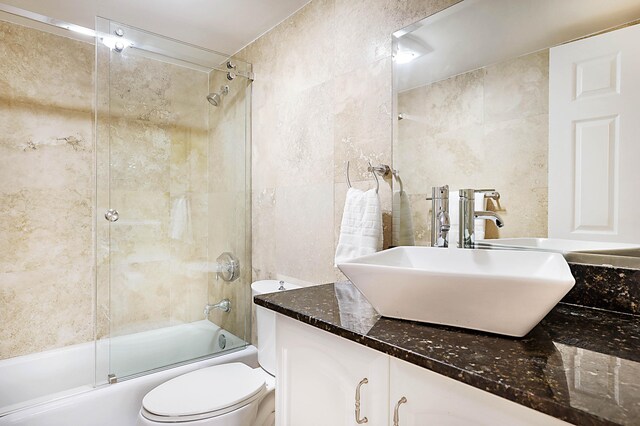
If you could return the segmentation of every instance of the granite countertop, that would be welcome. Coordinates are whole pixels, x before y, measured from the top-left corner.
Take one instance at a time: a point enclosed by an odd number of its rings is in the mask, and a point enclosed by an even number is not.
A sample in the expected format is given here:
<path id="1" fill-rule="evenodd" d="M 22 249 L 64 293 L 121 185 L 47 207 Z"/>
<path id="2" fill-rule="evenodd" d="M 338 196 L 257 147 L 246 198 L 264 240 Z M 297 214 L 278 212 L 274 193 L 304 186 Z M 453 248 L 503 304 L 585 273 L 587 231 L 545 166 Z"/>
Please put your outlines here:
<path id="1" fill-rule="evenodd" d="M 351 283 L 344 282 L 263 295 L 255 297 L 256 304 L 305 323 L 515 402 L 577 425 L 640 425 L 640 317 L 560 303 L 524 338 L 511 338 L 486 333 L 380 317 L 369 303 Z"/>

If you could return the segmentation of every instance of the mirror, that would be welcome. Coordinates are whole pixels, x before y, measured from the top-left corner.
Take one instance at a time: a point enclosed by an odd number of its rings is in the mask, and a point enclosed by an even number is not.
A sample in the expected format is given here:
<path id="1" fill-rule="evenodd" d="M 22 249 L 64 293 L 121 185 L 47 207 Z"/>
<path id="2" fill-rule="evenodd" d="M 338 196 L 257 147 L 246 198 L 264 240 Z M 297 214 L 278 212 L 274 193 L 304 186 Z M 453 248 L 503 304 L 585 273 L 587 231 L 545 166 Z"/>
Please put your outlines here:
<path id="1" fill-rule="evenodd" d="M 605 2 L 598 0 L 465 0 L 394 33 L 394 119 L 393 165 L 401 179 L 403 194 L 399 194 L 399 179 L 394 184 L 394 220 L 401 221 L 393 238 L 394 245 L 430 245 L 431 190 L 435 186 L 449 185 L 452 228 L 449 246 L 456 246 L 458 188 L 495 188 L 500 197 L 476 197 L 476 209 L 495 211 L 505 223 L 499 230 L 492 221 L 476 220 L 477 242 L 486 241 L 507 245 L 562 251 L 602 251 L 640 248 L 639 196 L 640 168 L 636 164 L 640 159 L 640 47 L 640 3 L 636 0 Z M 582 243 L 568 248 L 559 243 L 567 239 Z"/>

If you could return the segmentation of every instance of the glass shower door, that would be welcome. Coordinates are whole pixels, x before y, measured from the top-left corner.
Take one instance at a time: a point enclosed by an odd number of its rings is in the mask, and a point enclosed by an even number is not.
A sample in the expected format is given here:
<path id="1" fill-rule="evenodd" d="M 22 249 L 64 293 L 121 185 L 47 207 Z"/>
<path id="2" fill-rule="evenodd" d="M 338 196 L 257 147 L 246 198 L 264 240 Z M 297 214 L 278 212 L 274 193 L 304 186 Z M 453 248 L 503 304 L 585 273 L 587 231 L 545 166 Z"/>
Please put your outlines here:
<path id="1" fill-rule="evenodd" d="M 98 111 L 97 116 L 99 193 L 98 212 L 104 211 L 104 218 L 98 218 L 98 326 L 102 347 L 99 352 L 103 358 L 99 365 L 115 380 L 245 346 L 250 330 L 248 226 L 249 208 L 247 145 L 247 114 L 250 87 L 248 64 L 229 63 L 223 55 L 100 18 L 97 25 L 103 35 L 98 44 Z"/>

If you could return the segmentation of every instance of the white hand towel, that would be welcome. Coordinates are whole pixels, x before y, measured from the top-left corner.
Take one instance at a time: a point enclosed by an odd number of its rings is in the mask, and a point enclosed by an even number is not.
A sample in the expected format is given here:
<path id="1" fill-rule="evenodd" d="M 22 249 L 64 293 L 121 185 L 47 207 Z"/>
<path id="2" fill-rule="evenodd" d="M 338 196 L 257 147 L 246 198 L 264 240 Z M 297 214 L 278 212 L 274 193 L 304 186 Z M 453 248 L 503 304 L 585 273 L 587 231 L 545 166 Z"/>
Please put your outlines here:
<path id="1" fill-rule="evenodd" d="M 354 188 L 350 188 L 347 192 L 337 248 L 335 256 L 335 264 L 357 257 L 374 253 L 382 249 L 382 218 L 380 202 L 375 190 L 362 191 Z"/>
<path id="2" fill-rule="evenodd" d="M 392 240 L 395 246 L 411 246 L 415 245 L 415 240 L 410 201 L 406 191 L 394 191 L 393 194 L 392 219 Z"/>
<path id="3" fill-rule="evenodd" d="M 400 191 L 393 191 L 392 196 L 392 244 L 398 246 L 400 237 L 400 216 L 401 206 Z"/>

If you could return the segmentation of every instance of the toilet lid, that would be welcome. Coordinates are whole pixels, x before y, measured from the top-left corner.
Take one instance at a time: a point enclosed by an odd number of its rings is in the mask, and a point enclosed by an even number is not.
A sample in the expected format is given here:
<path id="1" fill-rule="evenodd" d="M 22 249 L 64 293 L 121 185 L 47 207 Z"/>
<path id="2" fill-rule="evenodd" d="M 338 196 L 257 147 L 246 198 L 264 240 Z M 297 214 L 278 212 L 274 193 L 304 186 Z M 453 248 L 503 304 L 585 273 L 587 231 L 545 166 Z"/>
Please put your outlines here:
<path id="1" fill-rule="evenodd" d="M 175 417 L 184 416 L 191 416 L 223 410 L 228 411 L 231 407 L 244 405 L 245 401 L 251 402 L 258 393 L 265 389 L 265 381 L 263 375 L 242 363 L 232 363 L 219 365 L 197 370 L 172 379 L 156 387 L 145 396 L 142 404 L 145 410 L 155 415 Z"/>

